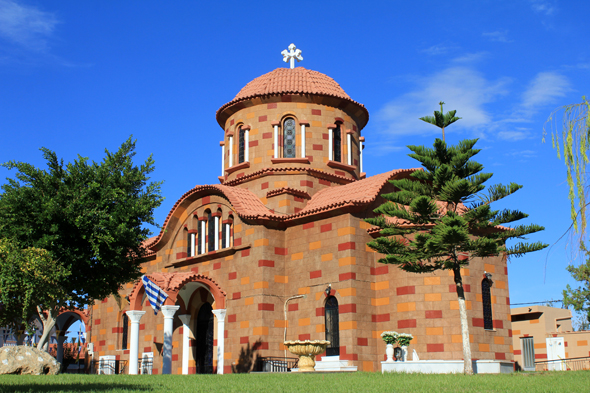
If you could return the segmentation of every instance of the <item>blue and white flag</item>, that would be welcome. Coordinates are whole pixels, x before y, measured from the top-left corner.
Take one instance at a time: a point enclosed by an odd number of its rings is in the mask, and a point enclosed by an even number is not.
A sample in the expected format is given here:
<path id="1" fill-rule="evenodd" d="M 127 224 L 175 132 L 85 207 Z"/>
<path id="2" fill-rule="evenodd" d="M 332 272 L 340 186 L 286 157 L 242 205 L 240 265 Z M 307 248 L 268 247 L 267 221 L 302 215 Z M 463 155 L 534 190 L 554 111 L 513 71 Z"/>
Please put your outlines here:
<path id="1" fill-rule="evenodd" d="M 146 294 L 151 305 L 154 311 L 154 314 L 157 315 L 157 313 L 161 308 L 168 296 L 163 290 L 150 280 L 144 275 L 142 279 Z"/>

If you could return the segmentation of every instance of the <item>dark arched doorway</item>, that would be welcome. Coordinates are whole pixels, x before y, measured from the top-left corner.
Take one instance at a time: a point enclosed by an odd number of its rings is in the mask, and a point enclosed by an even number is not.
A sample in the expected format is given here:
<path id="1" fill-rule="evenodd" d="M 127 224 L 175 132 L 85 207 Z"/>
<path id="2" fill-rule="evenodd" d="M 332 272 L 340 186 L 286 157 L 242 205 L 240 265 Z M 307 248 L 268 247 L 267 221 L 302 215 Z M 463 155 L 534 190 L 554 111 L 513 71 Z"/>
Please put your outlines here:
<path id="1" fill-rule="evenodd" d="M 338 303 L 337 299 L 333 296 L 329 296 L 326 300 L 325 307 L 325 332 L 326 340 L 330 341 L 330 345 L 326 349 L 326 356 L 339 356 L 339 316 Z"/>
<path id="2" fill-rule="evenodd" d="M 201 307 L 197 316 L 196 337 L 196 373 L 201 374 L 213 374 L 213 339 L 214 335 L 213 326 L 213 321 L 214 317 L 212 312 L 212 308 L 210 304 L 206 302 Z"/>

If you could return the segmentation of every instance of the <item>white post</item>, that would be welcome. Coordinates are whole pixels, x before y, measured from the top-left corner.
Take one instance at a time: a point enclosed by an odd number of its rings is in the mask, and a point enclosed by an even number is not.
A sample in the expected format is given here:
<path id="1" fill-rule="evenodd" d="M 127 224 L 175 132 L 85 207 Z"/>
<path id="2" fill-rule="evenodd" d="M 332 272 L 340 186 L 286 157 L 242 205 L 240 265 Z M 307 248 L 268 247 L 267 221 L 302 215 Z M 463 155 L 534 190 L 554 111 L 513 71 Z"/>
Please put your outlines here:
<path id="1" fill-rule="evenodd" d="M 362 173 L 363 171 L 363 158 L 364 140 L 365 140 L 364 137 L 359 137 L 359 161 L 360 159 L 359 168 L 359 173 Z"/>
<path id="2" fill-rule="evenodd" d="M 204 254 L 206 253 L 206 247 L 205 249 L 206 244 L 206 240 L 205 242 L 206 236 L 206 222 L 207 221 L 203 220 L 201 222 L 201 240 L 200 238 L 201 244 L 201 253 Z"/>
<path id="3" fill-rule="evenodd" d="M 131 323 L 130 336 L 130 342 L 129 365 L 129 375 L 138 375 L 138 360 L 139 352 L 138 354 L 139 344 L 139 323 L 141 318 L 145 313 L 145 311 L 133 310 L 125 312 L 128 316 Z"/>
<path id="4" fill-rule="evenodd" d="M 229 167 L 232 167 L 233 165 L 233 136 L 230 136 L 229 139 Z"/>
<path id="5" fill-rule="evenodd" d="M 224 374 L 224 337 L 225 323 L 226 309 L 220 309 L 218 310 L 211 310 L 215 315 L 217 319 L 217 374 Z"/>
<path id="6" fill-rule="evenodd" d="M 164 332 L 163 355 L 163 359 L 162 374 L 171 374 L 172 350 L 173 321 L 174 315 L 180 306 L 165 305 L 160 308 L 164 317 Z"/>
<path id="7" fill-rule="evenodd" d="M 65 331 L 63 335 L 61 330 L 56 330 L 57 338 L 57 354 L 56 358 L 57 362 L 62 363 L 63 363 L 64 351 L 63 345 L 65 340 L 66 340 L 65 333 Z"/>
<path id="8" fill-rule="evenodd" d="M 191 316 L 189 313 L 184 315 L 179 315 L 179 318 L 183 324 L 183 344 L 182 349 L 183 347 L 182 356 L 182 374 L 187 376 L 189 367 L 190 341 L 190 332 L 189 327 Z"/>
<path id="9" fill-rule="evenodd" d="M 274 127 L 274 158 L 279 158 L 278 153 L 278 131 L 278 124 L 275 124 Z"/>
<path id="10" fill-rule="evenodd" d="M 249 130 L 245 130 L 244 133 L 245 153 L 244 162 L 249 162 Z"/>
<path id="11" fill-rule="evenodd" d="M 190 255 L 191 257 L 195 256 L 195 251 L 196 235 L 195 233 L 191 233 L 190 236 Z"/>
<path id="12" fill-rule="evenodd" d="M 224 176 L 225 172 L 224 162 L 225 156 L 225 142 L 221 141 L 223 142 L 220 142 L 221 150 L 221 176 Z"/>
<path id="13" fill-rule="evenodd" d="M 306 128 L 305 124 L 301 124 L 301 157 L 304 158 L 306 157 Z"/>
<path id="14" fill-rule="evenodd" d="M 351 140 L 352 136 L 351 134 L 347 134 L 347 143 L 348 161 L 348 165 L 352 165 L 352 145 Z"/>
<path id="15" fill-rule="evenodd" d="M 227 248 L 231 247 L 230 240 L 230 230 L 231 228 L 229 223 L 224 225 L 226 225 L 226 241 L 225 243 Z"/>
<path id="16" fill-rule="evenodd" d="M 214 218 L 214 224 L 215 228 L 214 230 L 215 234 L 214 245 L 214 250 L 219 250 L 219 221 L 220 217 L 216 216 Z"/>
<path id="17" fill-rule="evenodd" d="M 332 161 L 333 159 L 333 129 L 331 128 L 328 129 L 329 133 L 329 148 L 328 146 L 329 154 L 329 160 Z"/>

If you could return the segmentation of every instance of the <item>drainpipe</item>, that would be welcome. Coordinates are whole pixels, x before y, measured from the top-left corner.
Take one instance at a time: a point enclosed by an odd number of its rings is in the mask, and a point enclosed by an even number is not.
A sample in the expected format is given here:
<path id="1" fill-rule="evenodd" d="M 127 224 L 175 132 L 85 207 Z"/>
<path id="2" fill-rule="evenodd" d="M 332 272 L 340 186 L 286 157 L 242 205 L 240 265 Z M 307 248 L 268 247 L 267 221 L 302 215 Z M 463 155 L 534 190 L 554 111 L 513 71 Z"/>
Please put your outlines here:
<path id="1" fill-rule="evenodd" d="M 285 323 L 284 332 L 284 342 L 286 341 L 287 325 L 287 305 L 290 300 L 301 298 L 306 298 L 306 295 L 295 295 L 285 300 L 284 307 L 284 319 Z M 286 353 L 287 351 L 285 347 L 284 353 L 285 363 L 286 361 L 286 357 L 287 357 Z"/>

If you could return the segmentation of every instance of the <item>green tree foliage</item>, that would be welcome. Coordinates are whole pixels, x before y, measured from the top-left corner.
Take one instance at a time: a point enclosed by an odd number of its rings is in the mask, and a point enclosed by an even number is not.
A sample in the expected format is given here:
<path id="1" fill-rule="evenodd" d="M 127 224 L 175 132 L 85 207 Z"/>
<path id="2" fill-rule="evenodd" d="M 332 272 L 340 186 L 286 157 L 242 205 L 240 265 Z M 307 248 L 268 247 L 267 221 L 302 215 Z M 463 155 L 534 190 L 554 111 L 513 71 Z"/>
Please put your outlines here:
<path id="1" fill-rule="evenodd" d="M 566 268 L 572 275 L 576 281 L 583 283 L 583 285 L 574 290 L 569 284 L 563 292 L 564 299 L 563 303 L 565 307 L 573 306 L 574 310 L 585 314 L 586 321 L 581 321 L 581 325 L 586 326 L 590 323 L 590 259 L 585 263 L 577 267 L 571 265 Z"/>
<path id="2" fill-rule="evenodd" d="M 135 142 L 129 138 L 114 154 L 106 150 L 106 156 L 100 164 L 79 156 L 74 162 L 65 165 L 58 159 L 55 153 L 45 148 L 41 149 L 47 162 L 47 170 L 40 169 L 26 163 L 12 161 L 1 165 L 7 168 L 17 170 L 16 179 L 10 179 L 2 188 L 4 192 L 0 196 L 0 237 L 13 239 L 22 250 L 31 247 L 47 250 L 55 262 L 71 274 L 65 279 L 60 279 L 59 284 L 68 295 L 67 299 L 60 299 L 50 314 L 51 319 L 61 307 L 82 307 L 117 292 L 121 285 L 136 279 L 140 276 L 140 259 L 146 252 L 143 242 L 151 232 L 144 224 L 156 225 L 153 218 L 154 209 L 161 204 L 160 182 L 149 182 L 149 175 L 154 169 L 154 162 L 151 156 L 141 166 L 133 165 Z M 39 315 L 44 323 L 44 332 L 47 328 L 43 315 Z M 43 336 L 40 346 L 45 342 Z"/>
<path id="3" fill-rule="evenodd" d="M 68 279 L 70 272 L 62 265 L 55 262 L 49 253 L 45 250 L 31 247 L 23 250 L 14 242 L 7 239 L 0 239 L 0 326 L 8 326 L 14 333 L 28 328 L 29 317 L 36 312 L 38 306 L 48 310 L 61 299 L 68 300 L 68 294 L 64 292 L 60 282 Z"/>
<path id="4" fill-rule="evenodd" d="M 442 140 L 445 141 L 445 136 L 444 129 L 451 124 L 462 118 L 455 116 L 456 110 L 450 111 L 443 115 L 443 105 L 446 103 L 442 102 L 439 103 L 441 107 L 441 111 L 434 111 L 434 116 L 424 116 L 419 119 L 434 125 L 442 129 Z"/>
<path id="5" fill-rule="evenodd" d="M 517 225 L 511 228 L 500 226 L 524 219 L 527 215 L 517 210 L 493 210 L 491 204 L 504 198 L 519 190 L 522 186 L 512 183 L 506 186 L 499 184 L 488 187 L 487 192 L 484 183 L 491 178 L 492 173 L 481 173 L 484 166 L 470 159 L 480 151 L 473 148 L 477 140 L 464 140 L 456 146 L 447 146 L 443 140 L 436 139 L 433 149 L 417 146 L 408 146 L 413 153 L 408 155 L 421 163 L 424 170 L 416 170 L 409 178 L 390 181 L 397 190 L 392 193 L 382 195 L 387 201 L 375 210 L 376 218 L 367 219 L 368 222 L 381 228 L 380 237 L 368 243 L 371 248 L 384 255 L 378 262 L 397 265 L 401 269 L 409 272 L 422 273 L 444 270 L 453 270 L 459 303 L 466 373 L 472 373 L 467 319 L 462 279 L 460 269 L 477 257 L 483 258 L 507 254 L 518 257 L 528 252 L 539 250 L 548 245 L 539 242 L 533 243 L 520 242 L 508 248 L 505 244 L 508 239 L 523 239 L 526 235 L 545 229 L 537 225 Z"/>

